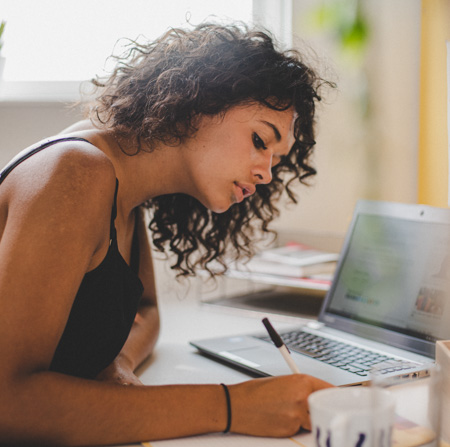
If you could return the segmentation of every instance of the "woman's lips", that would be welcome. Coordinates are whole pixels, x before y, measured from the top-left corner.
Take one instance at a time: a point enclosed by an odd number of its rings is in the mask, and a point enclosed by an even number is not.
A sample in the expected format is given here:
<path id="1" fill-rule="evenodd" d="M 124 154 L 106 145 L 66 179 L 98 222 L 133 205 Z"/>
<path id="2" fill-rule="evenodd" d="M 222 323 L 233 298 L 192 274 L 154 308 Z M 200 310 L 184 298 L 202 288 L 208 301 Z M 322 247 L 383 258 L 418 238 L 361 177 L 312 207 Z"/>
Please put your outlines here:
<path id="1" fill-rule="evenodd" d="M 237 182 L 233 182 L 236 187 L 236 201 L 239 203 L 246 198 L 250 196 L 254 193 L 256 189 L 254 185 L 250 185 L 244 184 Z"/>

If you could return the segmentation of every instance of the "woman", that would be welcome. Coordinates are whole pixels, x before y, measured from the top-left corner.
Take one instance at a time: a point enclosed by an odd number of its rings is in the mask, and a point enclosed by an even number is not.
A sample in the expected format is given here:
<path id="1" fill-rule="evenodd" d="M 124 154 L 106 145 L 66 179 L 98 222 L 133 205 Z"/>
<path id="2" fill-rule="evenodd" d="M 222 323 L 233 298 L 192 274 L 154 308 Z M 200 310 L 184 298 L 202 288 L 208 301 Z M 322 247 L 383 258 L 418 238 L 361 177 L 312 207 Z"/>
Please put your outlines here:
<path id="1" fill-rule="evenodd" d="M 221 262 L 226 251 L 238 256 L 251 254 L 251 239 L 256 231 L 268 232 L 267 225 L 277 213 L 275 202 L 284 188 L 294 200 L 287 183 L 316 173 L 307 161 L 314 144 L 313 123 L 315 105 L 322 80 L 293 53 L 277 52 L 269 36 L 237 26 L 202 25 L 190 31 L 172 30 L 150 45 L 134 44 L 128 59 L 122 59 L 106 83 L 95 82 L 100 92 L 88 111 L 90 119 L 79 123 L 60 134 L 23 151 L 0 175 L 0 297 L 0 349 L 2 360 L 0 375 L 0 443 L 35 442 L 63 445 L 119 444 L 226 430 L 259 436 L 287 436 L 309 426 L 306 398 L 313 391 L 328 385 L 320 380 L 302 375 L 253 380 L 228 387 L 217 385 L 143 386 L 133 371 L 152 351 L 158 335 L 159 320 L 148 234 L 144 224 L 143 204 L 152 210 L 150 229 L 157 250 L 168 249 L 176 255 L 175 269 L 182 275 L 193 275 L 196 268 L 207 268 L 211 261 Z"/>

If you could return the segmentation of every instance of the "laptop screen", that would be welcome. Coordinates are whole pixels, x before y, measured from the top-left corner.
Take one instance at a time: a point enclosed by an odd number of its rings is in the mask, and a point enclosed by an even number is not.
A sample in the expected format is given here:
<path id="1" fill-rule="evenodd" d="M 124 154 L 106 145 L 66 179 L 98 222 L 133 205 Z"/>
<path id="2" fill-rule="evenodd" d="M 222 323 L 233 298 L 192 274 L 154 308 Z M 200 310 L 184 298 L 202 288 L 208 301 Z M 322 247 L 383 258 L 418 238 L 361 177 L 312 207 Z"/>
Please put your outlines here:
<path id="1" fill-rule="evenodd" d="M 366 213 L 356 213 L 339 264 L 324 310 L 325 321 L 332 322 L 334 317 L 350 319 L 361 324 L 360 329 L 365 326 L 373 326 L 429 342 L 450 338 L 450 302 L 448 298 L 450 289 L 450 224 L 443 222 L 434 222 L 423 217 L 423 212 L 415 219 Z M 361 332 L 353 328 L 353 333 Z"/>

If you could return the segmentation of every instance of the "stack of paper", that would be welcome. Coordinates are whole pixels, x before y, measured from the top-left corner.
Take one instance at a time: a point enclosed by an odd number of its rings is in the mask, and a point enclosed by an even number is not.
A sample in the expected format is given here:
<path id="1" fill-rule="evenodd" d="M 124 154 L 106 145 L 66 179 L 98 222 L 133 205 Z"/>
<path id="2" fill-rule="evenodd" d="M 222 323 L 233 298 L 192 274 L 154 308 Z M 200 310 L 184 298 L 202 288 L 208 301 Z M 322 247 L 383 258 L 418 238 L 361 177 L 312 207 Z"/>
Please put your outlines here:
<path id="1" fill-rule="evenodd" d="M 229 265 L 229 275 L 236 277 L 246 275 L 250 278 L 260 281 L 273 282 L 273 279 L 280 278 L 280 280 L 297 279 L 307 279 L 313 281 L 319 281 L 319 284 L 327 286 L 330 282 L 336 266 L 336 262 L 338 258 L 338 254 L 320 250 L 298 243 L 293 242 L 284 246 L 265 250 L 259 253 L 246 263 L 240 263 L 236 262 Z"/>

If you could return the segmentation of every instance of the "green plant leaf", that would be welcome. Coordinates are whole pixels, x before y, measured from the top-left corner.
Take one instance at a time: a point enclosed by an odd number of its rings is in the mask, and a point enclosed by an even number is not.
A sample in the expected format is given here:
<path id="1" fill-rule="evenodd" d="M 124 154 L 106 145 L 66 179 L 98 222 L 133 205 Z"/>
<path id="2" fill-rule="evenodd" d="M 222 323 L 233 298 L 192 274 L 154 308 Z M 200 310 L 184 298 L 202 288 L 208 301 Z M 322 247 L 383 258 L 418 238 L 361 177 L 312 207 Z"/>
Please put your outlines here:
<path id="1" fill-rule="evenodd" d="M 1 21 L 0 26 L 0 55 L 3 46 L 2 35 L 4 31 L 6 23 L 5 21 Z"/>
<path id="2" fill-rule="evenodd" d="M 324 1 L 310 11 L 308 18 L 308 24 L 317 31 L 327 32 L 336 42 L 342 55 L 349 56 L 356 61 L 362 59 L 369 40 L 369 25 L 362 12 L 361 7 L 361 0 L 333 0 L 331 1 Z"/>

